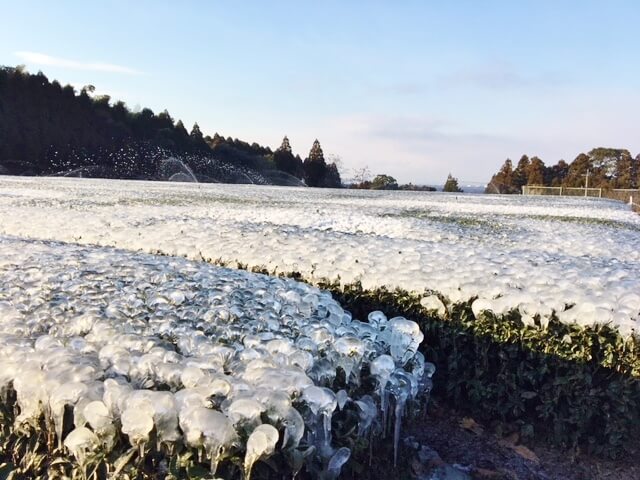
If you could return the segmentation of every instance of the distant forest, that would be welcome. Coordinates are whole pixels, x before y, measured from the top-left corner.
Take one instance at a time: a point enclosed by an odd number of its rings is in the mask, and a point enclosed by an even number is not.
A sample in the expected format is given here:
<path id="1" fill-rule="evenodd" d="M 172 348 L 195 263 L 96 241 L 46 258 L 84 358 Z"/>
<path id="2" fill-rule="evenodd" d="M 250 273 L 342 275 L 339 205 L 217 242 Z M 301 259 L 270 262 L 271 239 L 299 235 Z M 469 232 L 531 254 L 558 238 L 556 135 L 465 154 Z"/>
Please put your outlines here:
<path id="1" fill-rule="evenodd" d="M 588 173 L 588 183 L 590 188 L 619 189 L 637 189 L 640 184 L 640 153 L 634 159 L 628 149 L 604 148 L 593 148 L 589 153 L 580 153 L 570 164 L 561 159 L 554 165 L 548 166 L 539 158 L 535 156 L 530 158 L 526 155 L 522 156 L 515 168 L 511 160 L 507 159 L 499 171 L 494 175 L 486 188 L 485 193 L 521 193 L 522 186 L 529 185 L 534 185 L 574 187 L 584 187 Z"/>
<path id="2" fill-rule="evenodd" d="M 293 153 L 287 136 L 276 151 L 257 144 L 218 135 L 204 135 L 197 123 L 188 131 L 180 120 L 175 121 L 166 110 L 157 114 L 147 107 L 133 113 L 122 101 L 114 101 L 107 95 L 93 95 L 94 87 L 88 84 L 78 92 L 70 85 L 63 86 L 55 80 L 51 81 L 41 72 L 30 74 L 22 67 L 0 67 L 0 174 L 21 175 L 68 175 L 113 178 L 142 179 L 170 179 L 241 183 L 267 183 L 321 187 L 341 187 L 341 179 L 336 165 L 325 161 L 320 143 L 316 140 L 304 161 Z"/>

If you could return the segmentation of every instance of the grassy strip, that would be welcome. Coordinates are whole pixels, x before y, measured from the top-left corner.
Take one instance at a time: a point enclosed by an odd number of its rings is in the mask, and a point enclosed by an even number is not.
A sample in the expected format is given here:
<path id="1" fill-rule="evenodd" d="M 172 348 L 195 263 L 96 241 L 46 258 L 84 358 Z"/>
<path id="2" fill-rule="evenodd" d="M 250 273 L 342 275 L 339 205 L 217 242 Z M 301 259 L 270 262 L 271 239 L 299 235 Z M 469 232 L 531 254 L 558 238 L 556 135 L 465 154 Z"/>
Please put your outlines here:
<path id="1" fill-rule="evenodd" d="M 585 449 L 590 452 L 615 458 L 624 454 L 626 445 L 640 435 L 640 341 L 636 338 L 622 338 L 615 329 L 605 326 L 587 328 L 564 324 L 553 318 L 545 330 L 540 326 L 525 326 L 516 311 L 498 319 L 489 313 L 476 318 L 471 309 L 471 302 L 455 305 L 444 318 L 432 317 L 420 304 L 420 296 L 400 289 L 364 290 L 360 284 L 341 286 L 333 281 L 319 285 L 331 291 L 339 302 L 357 318 L 364 318 L 370 311 L 381 310 L 390 315 L 402 315 L 419 323 L 425 335 L 423 350 L 428 360 L 437 364 L 433 395 L 448 404 L 488 422 L 507 422 L 518 426 L 522 436 L 577 450 Z"/>

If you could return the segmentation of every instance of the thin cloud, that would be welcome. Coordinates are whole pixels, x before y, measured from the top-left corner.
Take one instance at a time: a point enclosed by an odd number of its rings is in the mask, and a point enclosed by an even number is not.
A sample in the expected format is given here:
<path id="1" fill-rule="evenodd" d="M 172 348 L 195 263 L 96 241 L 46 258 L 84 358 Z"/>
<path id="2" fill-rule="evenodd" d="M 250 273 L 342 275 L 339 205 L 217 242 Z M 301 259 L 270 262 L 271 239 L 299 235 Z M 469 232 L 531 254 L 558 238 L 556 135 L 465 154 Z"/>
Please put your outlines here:
<path id="1" fill-rule="evenodd" d="M 383 139 L 403 143 L 408 142 L 421 145 L 428 144 L 448 144 L 452 142 L 471 141 L 475 143 L 503 143 L 513 140 L 507 136 L 477 131 L 470 132 L 453 123 L 444 120 L 426 116 L 390 116 L 368 115 L 358 115 L 349 117 L 344 117 L 336 121 L 352 132 L 368 139 Z"/>
<path id="2" fill-rule="evenodd" d="M 438 77 L 437 82 L 438 87 L 473 87 L 490 90 L 501 91 L 505 90 L 562 86 L 569 80 L 555 72 L 542 72 L 526 75 L 518 71 L 511 65 L 498 62 L 497 63 L 481 65 L 452 72 Z"/>
<path id="3" fill-rule="evenodd" d="M 25 51 L 19 51 L 13 53 L 23 61 L 30 64 L 50 66 L 75 70 L 94 71 L 125 74 L 128 75 L 139 75 L 143 72 L 128 67 L 115 64 L 99 62 L 84 62 L 47 55 L 42 53 Z"/>

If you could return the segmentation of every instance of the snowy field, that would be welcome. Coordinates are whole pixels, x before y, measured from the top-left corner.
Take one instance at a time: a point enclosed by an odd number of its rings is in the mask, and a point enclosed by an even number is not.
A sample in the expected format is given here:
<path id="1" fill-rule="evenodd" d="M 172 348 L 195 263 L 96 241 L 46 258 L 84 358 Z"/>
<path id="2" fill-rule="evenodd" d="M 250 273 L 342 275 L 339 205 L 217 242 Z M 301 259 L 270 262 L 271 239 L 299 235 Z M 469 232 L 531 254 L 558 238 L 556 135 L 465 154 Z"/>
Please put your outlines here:
<path id="1" fill-rule="evenodd" d="M 55 240 L 79 244 L 113 246 L 123 249 L 173 255 L 266 267 L 281 272 L 300 272 L 306 280 L 339 279 L 344 283 L 360 280 L 365 287 L 395 286 L 418 292 L 437 291 L 451 304 L 478 296 L 473 310 L 493 310 L 497 315 L 517 307 L 527 322 L 539 314 L 543 322 L 555 312 L 562 321 L 588 325 L 600 322 L 616 324 L 624 335 L 638 330 L 640 319 L 640 218 L 621 203 L 597 199 L 353 191 L 323 190 L 237 185 L 183 184 L 77 179 L 55 179 L 0 177 L 0 234 L 20 238 Z M 432 296 L 423 302 L 435 309 L 443 308 Z"/>

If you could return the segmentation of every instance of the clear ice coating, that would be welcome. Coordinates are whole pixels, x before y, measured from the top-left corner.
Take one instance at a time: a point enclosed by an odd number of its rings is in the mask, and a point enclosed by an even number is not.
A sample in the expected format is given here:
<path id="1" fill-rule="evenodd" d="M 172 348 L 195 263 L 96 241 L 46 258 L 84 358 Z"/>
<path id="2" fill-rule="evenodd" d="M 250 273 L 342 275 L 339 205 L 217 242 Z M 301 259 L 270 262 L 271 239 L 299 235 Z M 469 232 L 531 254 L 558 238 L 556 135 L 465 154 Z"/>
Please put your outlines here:
<path id="1" fill-rule="evenodd" d="M 247 480 L 258 461 L 281 453 L 294 473 L 304 467 L 320 478 L 335 479 L 353 452 L 333 443 L 337 411 L 356 419 L 358 436 L 393 430 L 395 449 L 407 403 L 428 389 L 433 368 L 417 350 L 423 336 L 416 323 L 399 317 L 388 320 L 382 312 L 372 312 L 367 323 L 352 319 L 329 294 L 304 283 L 213 266 L 206 263 L 112 249 L 15 239 L 0 236 L 0 392 L 5 402 L 9 388 L 16 390 L 17 411 L 16 426 L 26 422 L 35 426 L 43 415 L 49 418 L 58 440 L 81 465 L 95 451 L 109 452 L 120 442 L 127 442 L 143 456 L 147 451 L 173 453 L 180 444 L 194 449 L 209 463 L 213 476 L 223 460 L 244 457 L 243 467 Z M 73 412 L 73 425 L 65 425 L 68 410 Z M 363 376 L 371 374 L 374 381 L 363 382 Z M 375 385 L 369 392 L 363 385 Z"/>
<path id="2" fill-rule="evenodd" d="M 75 458 L 80 466 L 84 466 L 87 456 L 94 452 L 99 448 L 100 442 L 96 434 L 89 429 L 84 427 L 79 427 L 70 432 L 66 437 L 64 441 L 64 445 Z"/>
<path id="3" fill-rule="evenodd" d="M 280 272 L 299 272 L 306 280 L 339 280 L 344 284 L 360 281 L 364 288 L 399 287 L 424 296 L 422 305 L 427 311 L 444 316 L 455 304 L 476 299 L 475 314 L 491 311 L 498 317 L 518 309 L 525 323 L 543 326 L 555 315 L 562 322 L 587 326 L 606 323 L 618 328 L 624 336 L 640 333 L 640 217 L 622 203 L 600 199 L 544 196 L 448 195 L 392 191 L 337 191 L 234 185 L 112 181 L 95 179 L 0 177 L 0 234 L 92 245 L 113 246 L 129 250 L 223 261 L 230 265 L 240 264 Z M 152 305 L 183 305 L 190 297 L 179 285 L 145 301 Z M 331 309 L 303 293 L 293 291 L 283 305 L 300 300 L 299 312 Z M 234 312 L 227 309 L 210 314 L 233 319 Z M 339 311 L 330 312 L 331 321 L 339 322 Z M 264 321 L 276 326 L 277 319 L 264 317 Z"/>
<path id="4" fill-rule="evenodd" d="M 254 429 L 247 441 L 245 460 L 244 459 L 245 478 L 249 480 L 253 465 L 258 459 L 272 455 L 274 451 L 279 438 L 278 430 L 270 424 L 262 424 Z"/>
<path id="5" fill-rule="evenodd" d="M 341 471 L 343 465 L 347 462 L 350 457 L 351 453 L 349 449 L 345 447 L 342 447 L 336 451 L 331 458 L 327 466 L 327 473 L 325 477 L 328 480 L 332 480 L 337 479 Z"/>

